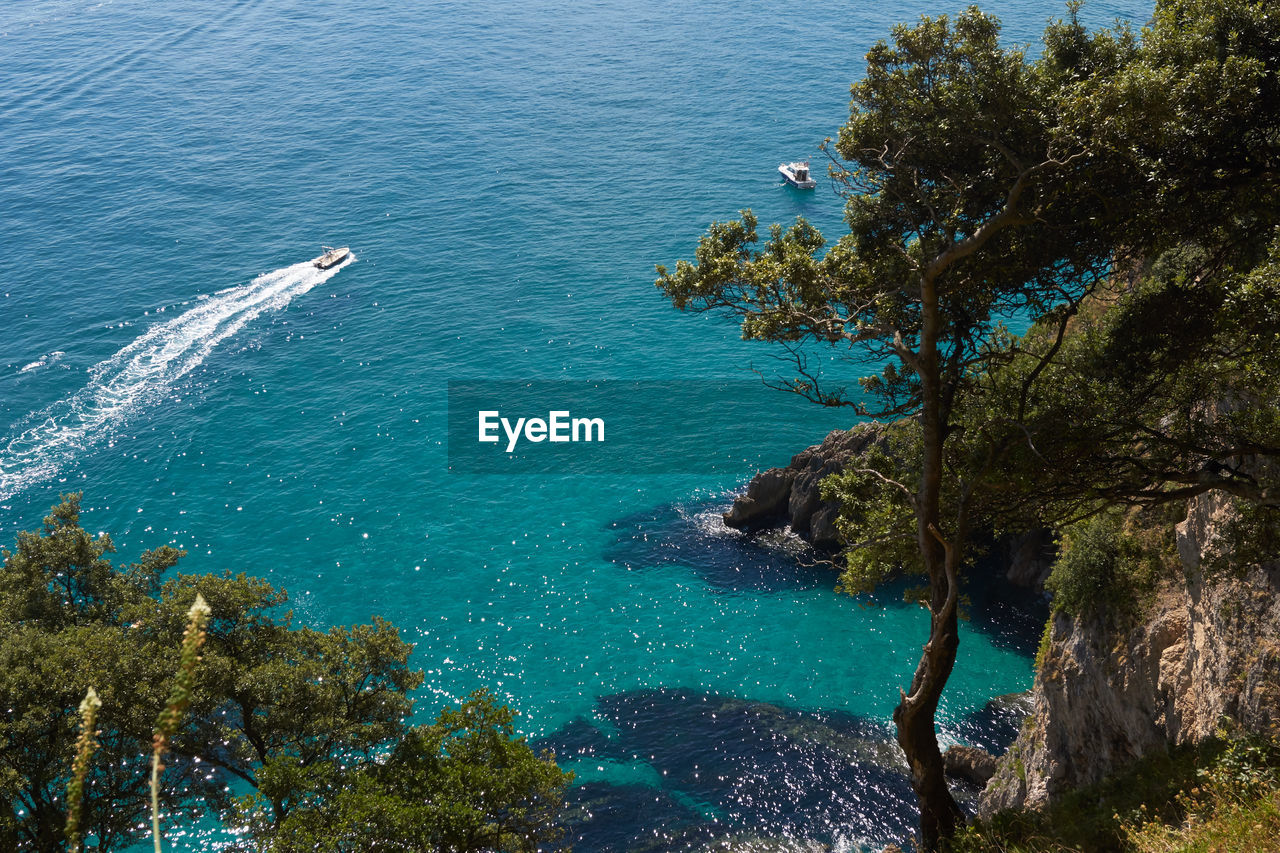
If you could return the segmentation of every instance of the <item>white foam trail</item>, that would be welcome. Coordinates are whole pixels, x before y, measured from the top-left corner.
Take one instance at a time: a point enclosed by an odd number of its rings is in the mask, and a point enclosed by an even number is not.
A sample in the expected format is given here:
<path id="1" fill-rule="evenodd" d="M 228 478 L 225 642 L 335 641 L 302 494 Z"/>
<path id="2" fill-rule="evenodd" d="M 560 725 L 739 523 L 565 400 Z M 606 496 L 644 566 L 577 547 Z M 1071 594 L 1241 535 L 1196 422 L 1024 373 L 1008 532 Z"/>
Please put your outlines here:
<path id="1" fill-rule="evenodd" d="M 163 398 L 179 379 L 201 364 L 211 351 L 263 312 L 282 308 L 294 298 L 321 284 L 354 260 L 354 255 L 335 267 L 319 271 L 308 261 L 263 274 L 246 285 L 226 289 L 198 301 L 195 307 L 174 318 L 154 326 L 108 359 L 90 368 L 91 380 L 79 392 L 23 419 L 28 428 L 0 444 L 0 500 L 5 500 L 33 483 L 51 480 L 61 469 L 88 449 L 112 436 L 130 417 Z"/>

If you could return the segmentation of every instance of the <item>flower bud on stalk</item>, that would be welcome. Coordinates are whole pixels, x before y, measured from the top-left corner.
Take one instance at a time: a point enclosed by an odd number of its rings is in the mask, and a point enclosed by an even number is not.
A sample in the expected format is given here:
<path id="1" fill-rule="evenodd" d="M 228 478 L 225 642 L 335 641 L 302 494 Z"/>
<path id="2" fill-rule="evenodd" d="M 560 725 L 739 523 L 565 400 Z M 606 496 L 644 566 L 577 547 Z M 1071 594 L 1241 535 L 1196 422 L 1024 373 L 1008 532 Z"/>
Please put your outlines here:
<path id="1" fill-rule="evenodd" d="M 162 760 L 170 739 L 174 735 L 191 700 L 195 684 L 195 669 L 199 659 L 199 650 L 206 637 L 206 624 L 211 611 L 202 595 L 198 594 L 188 613 L 189 621 L 182 643 L 179 667 L 166 706 L 159 716 L 153 738 L 153 760 L 151 780 L 152 822 L 155 853 L 161 853 L 160 819 L 159 812 L 159 778 L 163 767 Z"/>
<path id="2" fill-rule="evenodd" d="M 80 720 L 80 732 L 76 745 L 71 777 L 67 785 L 67 815 L 65 830 L 69 851 L 81 850 L 80 824 L 85 781 L 89 765 L 97 746 L 96 716 L 102 704 L 94 688 L 90 686 L 79 707 Z"/>

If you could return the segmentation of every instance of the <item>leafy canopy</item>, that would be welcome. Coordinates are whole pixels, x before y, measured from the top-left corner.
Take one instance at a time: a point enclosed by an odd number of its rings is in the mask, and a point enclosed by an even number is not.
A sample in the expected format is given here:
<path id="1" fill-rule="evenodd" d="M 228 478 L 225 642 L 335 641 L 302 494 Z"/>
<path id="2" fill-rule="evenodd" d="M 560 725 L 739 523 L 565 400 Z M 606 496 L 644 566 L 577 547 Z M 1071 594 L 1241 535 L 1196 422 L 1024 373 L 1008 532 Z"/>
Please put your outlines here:
<path id="1" fill-rule="evenodd" d="M 81 835 L 102 850 L 120 849 L 139 839 L 149 802 L 147 758 L 157 715 L 166 703 L 191 602 L 201 593 L 212 611 L 191 704 L 169 747 L 161 790 L 169 820 L 215 813 L 250 826 L 255 845 L 286 849 L 299 828 L 347 799 L 350 782 L 366 810 L 402 814 L 435 809 L 432 827 L 409 832 L 407 823 L 384 822 L 366 829 L 353 849 L 326 843 L 307 849 L 521 850 L 534 840 L 556 838 L 555 816 L 570 778 L 547 756 L 537 756 L 513 730 L 513 713 L 483 694 L 471 698 L 461 711 L 445 711 L 434 726 L 412 728 L 410 691 L 422 683 L 422 673 L 408 666 L 411 647 L 386 620 L 323 631 L 294 624 L 285 593 L 246 575 L 197 576 L 171 573 L 182 553 L 167 546 L 148 552 L 126 568 L 111 565 L 111 537 L 90 535 L 79 524 L 79 495 L 70 495 L 52 509 L 41 532 L 21 532 L 0 566 L 0 737 L 0 849 L 63 850 L 66 813 L 64 797 L 77 735 L 77 705 L 89 686 L 101 697 L 99 746 L 90 764 L 79 822 Z M 481 783 L 469 800 L 461 795 L 463 777 Z M 252 791 L 237 801 L 232 790 Z"/>

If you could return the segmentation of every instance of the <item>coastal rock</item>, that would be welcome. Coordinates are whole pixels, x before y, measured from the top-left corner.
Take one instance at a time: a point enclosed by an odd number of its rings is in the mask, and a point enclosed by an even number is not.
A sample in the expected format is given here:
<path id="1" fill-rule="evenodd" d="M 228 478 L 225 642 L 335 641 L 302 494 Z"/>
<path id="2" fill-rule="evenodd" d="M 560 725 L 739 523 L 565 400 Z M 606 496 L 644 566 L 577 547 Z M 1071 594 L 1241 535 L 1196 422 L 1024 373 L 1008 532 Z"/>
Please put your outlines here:
<path id="1" fill-rule="evenodd" d="M 632 851 L 757 850 L 775 853 L 819 853 L 850 835 L 876 844 L 910 836 L 916 818 L 906 762 L 885 722 L 838 711 L 813 712 L 688 688 L 636 689 L 600 698 L 593 716 L 570 723 L 533 744 L 535 750 L 552 749 L 558 760 L 587 771 L 609 765 L 624 771 L 631 784 L 614 785 L 598 780 L 587 798 L 580 787 L 570 793 L 570 802 L 582 804 L 567 820 L 574 847 Z M 637 811 L 655 813 L 663 822 L 634 823 Z M 874 791 L 882 800 L 874 811 L 866 809 L 866 791 Z M 624 839 L 634 828 L 642 831 Z M 685 811 L 692 803 L 697 814 Z"/>
<path id="2" fill-rule="evenodd" d="M 711 842 L 698 849 L 698 853 L 832 853 L 836 848 L 829 844 L 810 839 L 775 837 L 747 834 L 739 834 Z"/>
<path id="3" fill-rule="evenodd" d="M 842 543 L 836 524 L 839 514 L 839 506 L 835 502 L 823 501 L 810 517 L 808 540 L 817 548 L 827 550 L 837 550 Z"/>
<path id="4" fill-rule="evenodd" d="M 821 500 L 820 483 L 828 475 L 842 470 L 873 447 L 885 445 L 887 429 L 884 425 L 867 422 L 848 430 L 833 430 L 818 444 L 809 447 L 794 456 L 788 466 L 768 469 L 757 474 L 723 517 L 726 526 L 751 532 L 770 527 L 786 525 L 818 550 L 837 551 L 843 544 L 836 525 L 840 508 L 838 502 Z M 1056 553 L 1052 533 L 1046 529 L 1006 535 L 991 543 L 983 563 L 998 575 L 1002 573 L 1012 585 L 1042 592 Z"/>
<path id="5" fill-rule="evenodd" d="M 1208 572 L 1205 560 L 1220 551 L 1223 527 L 1231 517 L 1230 504 L 1215 492 L 1191 500 L 1186 519 L 1176 527 L 1179 554 L 1186 576 L 1161 587 L 1150 610 L 1137 626 L 1119 631 L 1103 618 L 1056 615 L 1033 690 L 1033 714 L 982 795 L 980 813 L 986 817 L 1006 808 L 1041 808 L 1074 787 L 1091 784 L 1149 752 L 1213 736 L 1224 715 L 1245 731 L 1268 732 L 1280 727 L 1280 562 L 1263 563 L 1234 572 Z"/>
<path id="6" fill-rule="evenodd" d="M 979 787 L 984 787 L 996 772 L 998 761 L 997 757 L 982 749 L 968 746 L 952 745 L 943 754 L 944 771 L 950 776 L 967 781 Z"/>
<path id="7" fill-rule="evenodd" d="M 745 494 L 736 498 L 730 511 L 724 514 L 725 524 L 738 529 L 753 530 L 773 524 L 786 512 L 796 471 L 786 468 L 773 468 L 760 473 L 752 479 Z"/>
<path id="8" fill-rule="evenodd" d="M 1019 692 L 999 695 L 987 701 L 984 707 L 984 711 L 994 714 L 1010 715 L 1024 718 L 1032 713 L 1033 707 L 1033 700 L 1031 691 Z"/>
<path id="9" fill-rule="evenodd" d="M 1057 552 L 1052 531 L 1041 528 L 1027 532 L 1007 535 L 997 541 L 993 550 L 1002 565 L 1006 567 L 1005 574 L 1007 580 L 1015 586 L 1043 592 L 1045 582 L 1050 574 Z"/>
<path id="10" fill-rule="evenodd" d="M 841 546 L 835 523 L 839 509 L 837 502 L 821 500 L 820 481 L 829 474 L 842 470 L 853 459 L 884 438 L 885 428 L 879 424 L 865 423 L 848 430 L 833 430 L 819 445 L 814 445 L 795 455 L 787 467 L 769 469 L 758 474 L 750 481 L 744 494 L 736 498 L 732 508 L 723 515 L 728 526 L 749 531 L 787 523 L 792 530 L 820 549 L 833 550 Z"/>

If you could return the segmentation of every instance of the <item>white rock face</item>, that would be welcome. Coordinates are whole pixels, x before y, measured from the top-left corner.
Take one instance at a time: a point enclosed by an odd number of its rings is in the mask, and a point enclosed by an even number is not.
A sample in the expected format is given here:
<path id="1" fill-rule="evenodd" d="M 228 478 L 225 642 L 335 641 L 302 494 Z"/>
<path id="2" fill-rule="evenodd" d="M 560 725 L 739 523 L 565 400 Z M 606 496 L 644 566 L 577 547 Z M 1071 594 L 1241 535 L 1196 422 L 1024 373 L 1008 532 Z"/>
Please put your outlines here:
<path id="1" fill-rule="evenodd" d="M 1205 577 L 1202 567 L 1206 558 L 1222 549 L 1221 532 L 1231 513 L 1228 502 L 1214 492 L 1190 501 L 1187 518 L 1176 527 L 1179 555 L 1186 572 L 1186 582 L 1166 584 L 1158 593 L 1152 609 L 1140 626 L 1118 635 L 1101 620 L 1076 618 L 1061 614 L 1054 617 L 1050 644 L 1033 689 L 1034 712 L 982 795 L 980 813 L 985 816 L 1011 807 L 1040 808 L 1071 788 L 1095 782 L 1151 750 L 1202 739 L 1214 734 L 1224 716 L 1250 732 L 1280 732 L 1280 559 L 1250 570 L 1241 577 Z"/>

